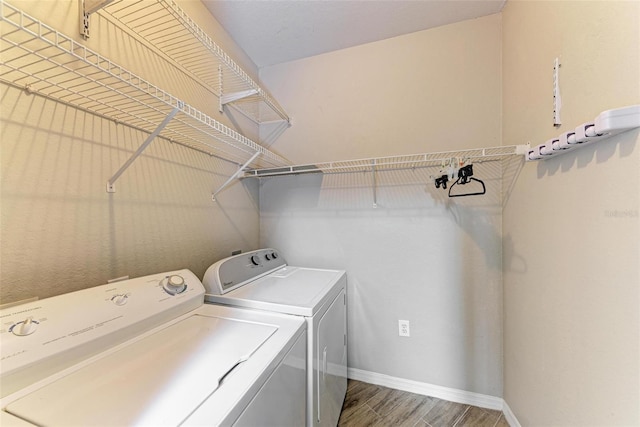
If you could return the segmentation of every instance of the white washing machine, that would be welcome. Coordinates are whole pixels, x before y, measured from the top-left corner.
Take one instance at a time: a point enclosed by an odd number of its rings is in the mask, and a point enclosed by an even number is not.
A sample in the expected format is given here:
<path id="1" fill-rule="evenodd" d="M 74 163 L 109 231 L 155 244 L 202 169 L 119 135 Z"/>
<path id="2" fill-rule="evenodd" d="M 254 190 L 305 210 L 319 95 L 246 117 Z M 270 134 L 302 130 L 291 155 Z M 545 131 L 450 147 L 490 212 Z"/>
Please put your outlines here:
<path id="1" fill-rule="evenodd" d="M 306 323 L 301 319 L 277 314 L 204 304 L 204 287 L 190 270 L 180 270 L 105 285 L 0 310 L 0 350 L 2 361 L 0 368 L 0 424 L 4 427 L 16 425 L 105 426 L 145 425 L 152 426 L 204 425 L 265 426 L 300 426 L 306 421 Z"/>
<path id="2" fill-rule="evenodd" d="M 210 266 L 203 279 L 206 290 L 205 302 L 299 316 L 307 321 L 307 426 L 337 426 L 347 386 L 347 334 L 346 311 L 346 273 L 342 271 L 287 266 L 284 258 L 274 249 L 260 249 L 224 259 Z"/>

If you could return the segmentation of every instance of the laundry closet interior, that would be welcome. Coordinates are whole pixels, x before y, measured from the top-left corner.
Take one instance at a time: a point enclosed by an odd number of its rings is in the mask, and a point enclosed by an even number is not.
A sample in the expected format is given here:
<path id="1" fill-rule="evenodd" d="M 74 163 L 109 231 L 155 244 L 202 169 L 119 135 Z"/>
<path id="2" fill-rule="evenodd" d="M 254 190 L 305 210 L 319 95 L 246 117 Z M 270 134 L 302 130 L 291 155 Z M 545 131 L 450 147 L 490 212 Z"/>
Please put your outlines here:
<path id="1" fill-rule="evenodd" d="M 300 58 L 258 66 L 200 0 L 94 1 L 84 38 L 79 33 L 79 0 L 0 0 L 2 35 L 0 47 L 0 186 L 0 304 L 46 298 L 103 284 L 123 276 L 135 277 L 188 268 L 201 280 L 210 265 L 235 253 L 275 247 L 291 265 L 347 271 L 348 378 L 505 411 L 510 425 L 639 425 L 640 413 L 640 1 L 504 1 L 490 14 Z M 584 143 L 576 143 L 574 131 L 583 125 Z M 460 8 L 472 8 L 475 2 L 453 1 Z M 553 150 L 564 139 L 569 150 Z"/>

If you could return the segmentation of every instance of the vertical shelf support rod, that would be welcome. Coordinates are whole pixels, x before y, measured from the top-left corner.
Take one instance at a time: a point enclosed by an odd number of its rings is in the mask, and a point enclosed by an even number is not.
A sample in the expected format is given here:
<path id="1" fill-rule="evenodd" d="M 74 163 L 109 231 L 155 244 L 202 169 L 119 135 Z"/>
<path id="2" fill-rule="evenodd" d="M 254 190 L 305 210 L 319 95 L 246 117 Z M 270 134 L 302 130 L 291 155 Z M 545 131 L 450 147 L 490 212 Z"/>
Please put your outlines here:
<path id="1" fill-rule="evenodd" d="M 247 160 L 242 166 L 240 166 L 236 172 L 228 178 L 226 182 L 215 191 L 212 195 L 212 201 L 216 202 L 216 195 L 229 185 L 232 181 L 238 177 L 251 162 L 257 158 L 261 153 L 258 151 L 252 155 L 252 157 Z"/>
<path id="2" fill-rule="evenodd" d="M 126 170 L 142 153 L 153 140 L 166 126 L 170 121 L 180 110 L 183 103 L 179 102 L 179 107 L 174 108 L 165 118 L 159 126 L 152 132 L 138 149 L 107 182 L 107 192 L 111 193 L 115 192 L 115 182 Z"/>
<path id="3" fill-rule="evenodd" d="M 373 190 L 373 208 L 377 208 L 377 192 L 376 171 L 376 159 L 372 159 L 372 170 Z"/>
<path id="4" fill-rule="evenodd" d="M 224 108 L 223 99 L 223 72 L 222 65 L 218 65 L 219 85 L 219 112 L 223 114 L 223 106 Z"/>

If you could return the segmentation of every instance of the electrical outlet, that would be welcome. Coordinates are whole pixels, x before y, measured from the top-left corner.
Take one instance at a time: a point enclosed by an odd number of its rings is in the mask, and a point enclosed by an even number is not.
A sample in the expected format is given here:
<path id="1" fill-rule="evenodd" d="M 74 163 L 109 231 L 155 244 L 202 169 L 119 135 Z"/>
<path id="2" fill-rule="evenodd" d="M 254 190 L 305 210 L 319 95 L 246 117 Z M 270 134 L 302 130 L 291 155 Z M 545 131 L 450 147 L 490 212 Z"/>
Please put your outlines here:
<path id="1" fill-rule="evenodd" d="M 405 337 L 409 337 L 410 335 L 410 322 L 407 320 L 398 320 L 399 332 L 399 336 Z"/>

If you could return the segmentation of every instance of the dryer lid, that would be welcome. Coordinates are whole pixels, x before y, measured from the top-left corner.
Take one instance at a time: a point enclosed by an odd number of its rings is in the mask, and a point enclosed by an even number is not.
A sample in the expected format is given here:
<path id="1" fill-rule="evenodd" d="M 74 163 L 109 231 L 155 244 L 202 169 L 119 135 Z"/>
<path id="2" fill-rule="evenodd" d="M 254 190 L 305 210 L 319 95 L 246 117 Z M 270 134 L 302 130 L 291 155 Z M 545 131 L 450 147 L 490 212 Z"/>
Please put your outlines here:
<path id="1" fill-rule="evenodd" d="M 9 413 L 38 425 L 86 426 L 91 425 L 179 425 L 204 401 L 220 387 L 224 392 L 224 385 L 220 386 L 221 379 L 253 354 L 278 328 L 274 326 L 199 315 L 193 315 L 179 322 L 146 336 L 75 371 L 9 404 L 5 409 Z M 232 408 L 220 408 L 222 412 Z"/>

